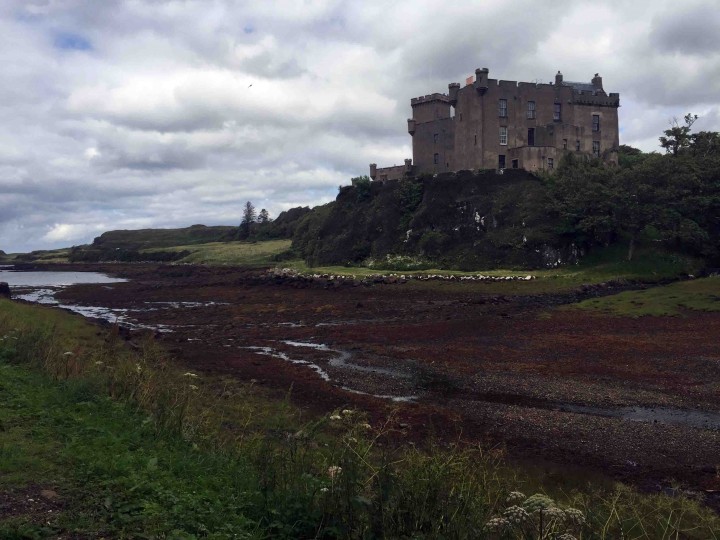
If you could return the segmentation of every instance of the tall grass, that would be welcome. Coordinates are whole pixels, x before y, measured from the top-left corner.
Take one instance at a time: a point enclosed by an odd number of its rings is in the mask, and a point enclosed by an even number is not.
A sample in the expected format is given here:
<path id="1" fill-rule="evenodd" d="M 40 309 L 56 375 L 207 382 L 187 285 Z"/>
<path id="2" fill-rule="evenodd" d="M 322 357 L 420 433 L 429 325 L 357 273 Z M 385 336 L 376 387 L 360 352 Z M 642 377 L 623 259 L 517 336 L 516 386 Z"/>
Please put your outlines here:
<path id="1" fill-rule="evenodd" d="M 246 537 L 287 538 L 424 538 L 627 539 L 718 538 L 720 519 L 696 500 L 660 495 L 647 496 L 621 485 L 608 489 L 592 486 L 567 492 L 521 494 L 530 485 L 523 472 L 507 466 L 500 450 L 462 444 L 398 445 L 395 419 L 371 426 L 362 412 L 353 410 L 330 411 L 323 417 L 301 422 L 297 411 L 287 402 L 270 402 L 256 394 L 254 387 L 230 380 L 221 381 L 178 369 L 167 354 L 150 336 L 133 349 L 112 334 L 96 337 L 64 321 L 68 315 L 2 301 L 0 307 L 0 362 L 42 372 L 85 403 L 105 395 L 143 420 L 125 422 L 125 430 L 152 435 L 155 445 L 169 450 L 162 459 L 143 458 L 134 466 L 142 436 L 133 436 L 132 452 L 117 446 L 117 456 L 79 441 L 74 448 L 83 471 L 78 478 L 105 494 L 88 509 L 117 537 L 235 538 Z M 170 525 L 176 532 L 167 537 Z"/>

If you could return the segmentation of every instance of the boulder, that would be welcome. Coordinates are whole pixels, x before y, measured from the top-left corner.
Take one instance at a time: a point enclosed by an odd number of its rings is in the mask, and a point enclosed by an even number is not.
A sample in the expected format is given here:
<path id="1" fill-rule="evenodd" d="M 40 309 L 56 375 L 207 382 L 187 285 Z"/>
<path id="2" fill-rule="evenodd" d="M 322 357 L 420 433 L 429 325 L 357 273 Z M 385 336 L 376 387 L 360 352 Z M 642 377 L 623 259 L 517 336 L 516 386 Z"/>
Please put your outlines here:
<path id="1" fill-rule="evenodd" d="M 10 298 L 11 296 L 10 288 L 8 283 L 6 282 L 0 282 L 0 297 Z"/>

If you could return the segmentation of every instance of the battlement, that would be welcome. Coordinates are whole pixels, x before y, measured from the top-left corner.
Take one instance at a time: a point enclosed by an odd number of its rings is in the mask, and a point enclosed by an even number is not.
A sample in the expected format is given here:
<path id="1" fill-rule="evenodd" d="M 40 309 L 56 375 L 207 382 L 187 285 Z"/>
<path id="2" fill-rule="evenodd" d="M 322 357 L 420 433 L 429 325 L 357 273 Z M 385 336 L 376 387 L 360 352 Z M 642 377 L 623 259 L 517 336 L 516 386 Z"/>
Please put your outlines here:
<path id="1" fill-rule="evenodd" d="M 603 107 L 619 107 L 619 93 L 611 93 L 608 95 L 601 91 L 577 90 L 573 92 L 573 103 L 581 105 L 589 105 Z"/>
<path id="2" fill-rule="evenodd" d="M 449 103 L 449 96 L 445 94 L 439 93 L 433 93 L 433 94 L 422 96 L 415 98 L 411 98 L 411 106 L 414 107 L 419 105 L 428 103 L 437 102 Z"/>

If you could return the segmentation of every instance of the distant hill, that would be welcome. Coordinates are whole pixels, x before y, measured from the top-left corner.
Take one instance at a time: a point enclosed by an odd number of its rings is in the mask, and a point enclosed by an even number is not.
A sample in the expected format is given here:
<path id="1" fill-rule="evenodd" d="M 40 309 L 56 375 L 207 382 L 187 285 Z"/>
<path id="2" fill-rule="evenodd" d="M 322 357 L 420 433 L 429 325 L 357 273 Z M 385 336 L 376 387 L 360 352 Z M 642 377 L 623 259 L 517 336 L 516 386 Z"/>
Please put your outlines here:
<path id="1" fill-rule="evenodd" d="M 91 248 L 106 250 L 118 248 L 129 250 L 138 250 L 152 248 L 157 248 L 213 242 L 233 239 L 237 231 L 237 227 L 229 226 L 215 226 L 193 225 L 185 228 L 169 229 L 115 230 L 106 232 L 95 238 L 91 244 Z"/>
<path id="2" fill-rule="evenodd" d="M 170 262 L 185 258 L 190 254 L 190 250 L 180 248 L 212 243 L 245 240 L 251 241 L 289 239 L 293 234 L 300 219 L 311 211 L 306 207 L 297 207 L 280 213 L 275 220 L 265 223 L 252 223 L 250 238 L 241 238 L 239 226 L 207 226 L 199 224 L 184 228 L 172 229 L 115 230 L 106 232 L 95 238 L 91 245 L 72 247 L 68 258 L 72 262 L 124 261 L 129 262 L 143 261 Z M 177 250 L 167 249 L 177 247 Z"/>

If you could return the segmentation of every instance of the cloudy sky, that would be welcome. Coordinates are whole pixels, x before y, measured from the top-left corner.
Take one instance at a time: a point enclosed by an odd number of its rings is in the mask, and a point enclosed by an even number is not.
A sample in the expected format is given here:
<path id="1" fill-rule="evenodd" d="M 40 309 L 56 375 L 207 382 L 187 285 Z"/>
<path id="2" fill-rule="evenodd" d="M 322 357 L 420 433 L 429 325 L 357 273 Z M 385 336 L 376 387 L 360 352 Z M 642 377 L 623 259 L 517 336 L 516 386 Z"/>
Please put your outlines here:
<path id="1" fill-rule="evenodd" d="M 409 98 L 446 89 L 449 82 L 462 82 L 478 67 L 489 67 L 491 78 L 549 82 L 560 69 L 567 80 L 588 81 L 599 71 L 607 92 L 621 92 L 621 142 L 649 151 L 657 148 L 657 138 L 673 118 L 692 112 L 701 116 L 695 128 L 720 131 L 720 10 L 718 1 L 485 0 L 445 2 L 418 0 L 296 0 L 0 0 L 0 249 L 13 252 L 83 244 L 106 230 L 238 223 L 246 199 L 275 216 L 287 207 L 327 203 L 352 176 L 367 174 L 368 164 L 397 165 L 412 154 L 405 120 L 411 113 Z"/>

